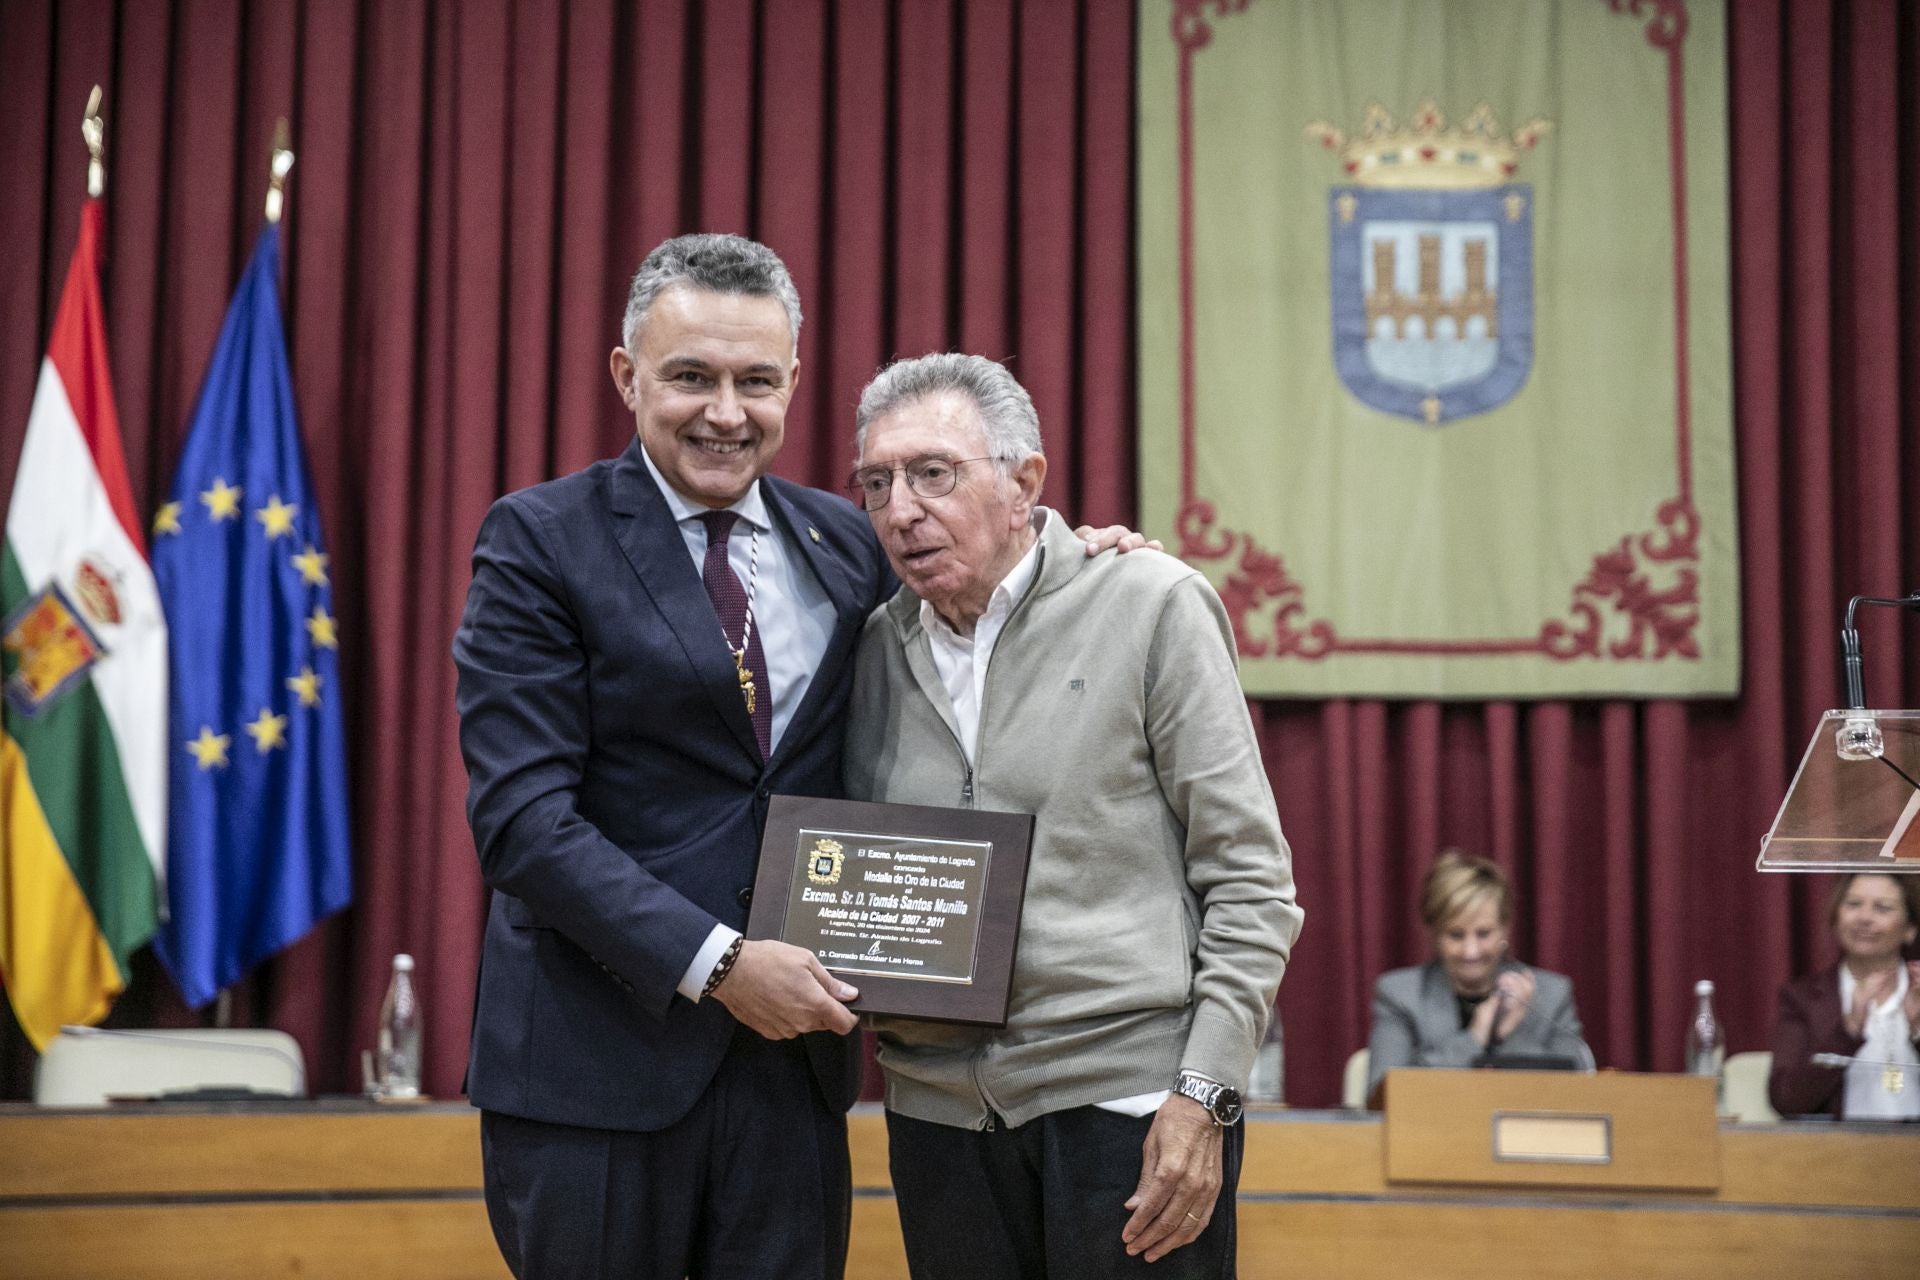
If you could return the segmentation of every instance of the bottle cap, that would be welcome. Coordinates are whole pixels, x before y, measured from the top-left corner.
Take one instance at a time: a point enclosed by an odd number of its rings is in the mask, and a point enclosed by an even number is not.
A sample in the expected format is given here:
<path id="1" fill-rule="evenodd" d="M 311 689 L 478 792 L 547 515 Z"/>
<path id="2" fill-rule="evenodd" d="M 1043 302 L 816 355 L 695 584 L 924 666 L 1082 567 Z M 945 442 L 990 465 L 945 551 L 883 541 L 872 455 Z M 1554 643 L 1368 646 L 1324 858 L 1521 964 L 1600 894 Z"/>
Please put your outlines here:
<path id="1" fill-rule="evenodd" d="M 415 967 L 413 959 L 410 954 L 401 953 L 394 956 L 393 966 L 396 971 L 409 972 Z"/>
<path id="2" fill-rule="evenodd" d="M 1714 993 L 1714 984 L 1711 980 L 1701 979 L 1694 985 L 1694 993 L 1698 996 L 1708 996 Z"/>

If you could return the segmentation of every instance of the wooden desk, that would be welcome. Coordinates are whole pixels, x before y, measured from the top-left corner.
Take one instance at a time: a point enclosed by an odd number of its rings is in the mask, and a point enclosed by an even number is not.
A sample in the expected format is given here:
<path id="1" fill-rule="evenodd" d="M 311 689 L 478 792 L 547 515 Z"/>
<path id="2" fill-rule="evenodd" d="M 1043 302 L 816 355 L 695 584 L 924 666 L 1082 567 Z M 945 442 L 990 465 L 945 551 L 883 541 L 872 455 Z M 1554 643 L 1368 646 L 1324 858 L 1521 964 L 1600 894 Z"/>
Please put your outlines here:
<path id="1" fill-rule="evenodd" d="M 279 1276 L 401 1278 L 437 1277 L 498 1279 L 509 1276 L 494 1243 L 482 1202 L 478 1114 L 462 1103 L 388 1108 L 349 1100 L 275 1105 L 146 1106 L 86 1111 L 0 1105 L 0 1277 L 174 1280 Z"/>
<path id="2" fill-rule="evenodd" d="M 1833 1277 L 1907 1279 L 1920 1269 L 1920 1127 L 1820 1124 L 1722 1127 L 1720 1187 L 1713 1195 L 1528 1189 L 1509 1194 L 1388 1184 L 1378 1116 L 1260 1109 L 1250 1116 L 1240 1196 L 1240 1275 L 1247 1280 L 1355 1277 L 1493 1280 L 1500 1277 Z M 477 1113 L 458 1103 L 398 1111 L 355 1103 L 318 1103 L 265 1109 L 151 1107 L 82 1112 L 0 1105 L 0 1276 L 55 1280 L 302 1277 L 504 1277 L 481 1202 Z M 849 1280 L 889 1280 L 906 1275 L 886 1163 L 884 1119 L 875 1108 L 860 1108 L 850 1124 L 855 1202 Z"/>
<path id="3" fill-rule="evenodd" d="M 1388 1280 L 1540 1280 L 1569 1277 L 1699 1280 L 1705 1277 L 1844 1277 L 1848 1280 L 1909 1280 L 1920 1273 L 1920 1129 L 1914 1126 L 1809 1124 L 1721 1127 L 1721 1187 L 1714 1195 L 1527 1189 L 1513 1193 L 1390 1185 L 1384 1178 L 1384 1129 L 1376 1114 L 1261 1109 L 1250 1112 L 1238 1207 L 1241 1280 L 1293 1280 L 1349 1277 Z M 848 1280 L 877 1280 L 906 1274 L 887 1174 L 883 1116 L 857 1112 L 851 1120 L 856 1218 Z"/>

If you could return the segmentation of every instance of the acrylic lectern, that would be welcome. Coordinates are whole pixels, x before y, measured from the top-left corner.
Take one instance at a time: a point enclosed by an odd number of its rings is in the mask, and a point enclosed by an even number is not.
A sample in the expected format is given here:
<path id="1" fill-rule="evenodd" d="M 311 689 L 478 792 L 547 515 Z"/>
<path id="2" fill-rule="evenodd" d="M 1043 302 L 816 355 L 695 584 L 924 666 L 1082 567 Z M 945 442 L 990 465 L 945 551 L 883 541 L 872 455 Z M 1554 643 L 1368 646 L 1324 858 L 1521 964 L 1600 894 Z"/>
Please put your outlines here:
<path id="1" fill-rule="evenodd" d="M 1920 763 L 1920 711 L 1836 710 L 1824 713 L 1769 833 L 1762 839 L 1757 869 L 1778 872 L 1835 871 L 1839 872 L 1920 873 Z"/>

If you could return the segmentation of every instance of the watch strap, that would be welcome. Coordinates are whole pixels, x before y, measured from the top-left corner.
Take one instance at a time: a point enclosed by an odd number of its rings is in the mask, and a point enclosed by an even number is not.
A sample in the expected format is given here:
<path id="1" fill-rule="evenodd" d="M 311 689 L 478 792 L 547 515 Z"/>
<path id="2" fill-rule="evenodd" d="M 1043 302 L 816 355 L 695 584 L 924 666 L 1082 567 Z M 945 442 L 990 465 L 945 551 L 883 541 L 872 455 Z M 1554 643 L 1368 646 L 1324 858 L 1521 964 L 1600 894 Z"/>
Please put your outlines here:
<path id="1" fill-rule="evenodd" d="M 1207 1110 L 1216 1125 L 1222 1124 L 1218 1108 L 1219 1099 L 1228 1086 L 1196 1072 L 1183 1070 L 1178 1074 L 1173 1091 L 1198 1103 Z"/>

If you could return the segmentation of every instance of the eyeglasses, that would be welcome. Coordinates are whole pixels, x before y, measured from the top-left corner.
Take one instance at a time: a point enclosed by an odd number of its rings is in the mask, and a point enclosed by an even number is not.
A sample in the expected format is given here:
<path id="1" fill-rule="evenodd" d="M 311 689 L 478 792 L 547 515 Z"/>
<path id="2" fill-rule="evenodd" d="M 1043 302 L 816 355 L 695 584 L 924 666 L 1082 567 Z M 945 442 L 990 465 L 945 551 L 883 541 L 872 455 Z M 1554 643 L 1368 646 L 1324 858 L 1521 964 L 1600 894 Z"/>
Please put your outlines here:
<path id="1" fill-rule="evenodd" d="M 997 457 L 990 456 L 953 460 L 935 456 L 916 457 L 899 466 L 873 466 L 856 469 L 851 475 L 847 487 L 867 512 L 883 509 L 890 502 L 895 472 L 904 472 L 909 489 L 920 498 L 946 497 L 956 486 L 959 467 L 971 462 L 998 461 Z"/>

